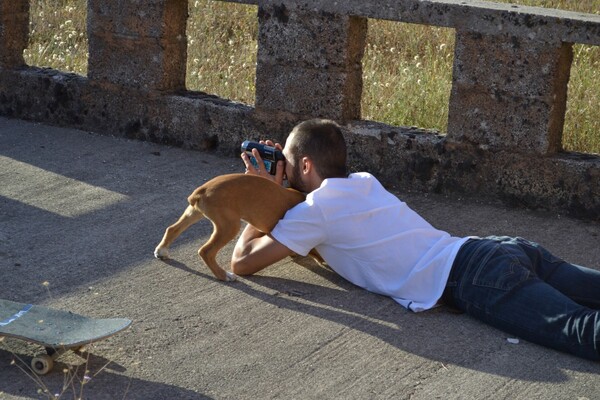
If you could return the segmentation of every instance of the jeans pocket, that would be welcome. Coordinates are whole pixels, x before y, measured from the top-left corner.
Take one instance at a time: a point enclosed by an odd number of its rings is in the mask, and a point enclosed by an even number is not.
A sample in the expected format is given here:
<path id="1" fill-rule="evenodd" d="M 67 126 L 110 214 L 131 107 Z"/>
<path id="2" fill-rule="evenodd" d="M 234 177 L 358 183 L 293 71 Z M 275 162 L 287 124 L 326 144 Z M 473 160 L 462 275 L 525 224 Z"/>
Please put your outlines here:
<path id="1" fill-rule="evenodd" d="M 530 261 L 524 254 L 511 246 L 497 245 L 495 251 L 491 252 L 479 265 L 473 279 L 473 285 L 481 287 L 485 287 L 497 289 L 503 291 L 509 291 L 529 278 L 531 274 L 528 265 Z"/>

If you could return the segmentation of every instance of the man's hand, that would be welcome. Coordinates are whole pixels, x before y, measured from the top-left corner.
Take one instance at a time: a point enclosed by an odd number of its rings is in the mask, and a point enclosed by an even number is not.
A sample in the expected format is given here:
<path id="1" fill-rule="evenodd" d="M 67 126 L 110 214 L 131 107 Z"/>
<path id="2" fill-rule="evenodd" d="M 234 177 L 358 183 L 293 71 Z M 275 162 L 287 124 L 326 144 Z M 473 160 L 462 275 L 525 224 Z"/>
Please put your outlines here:
<path id="1" fill-rule="evenodd" d="M 249 156 L 244 151 L 241 156 L 246 168 L 245 173 L 248 174 L 261 176 L 271 180 L 280 185 L 283 185 L 283 180 L 285 172 L 285 161 L 281 160 L 277 162 L 276 171 L 275 175 L 271 175 L 266 169 L 263 160 L 259 153 L 258 149 L 252 149 L 252 153 L 258 164 L 258 168 L 255 167 L 250 160 Z M 261 144 L 274 147 L 281 152 L 282 147 L 279 143 L 275 143 L 270 140 L 265 141 L 260 141 Z"/>

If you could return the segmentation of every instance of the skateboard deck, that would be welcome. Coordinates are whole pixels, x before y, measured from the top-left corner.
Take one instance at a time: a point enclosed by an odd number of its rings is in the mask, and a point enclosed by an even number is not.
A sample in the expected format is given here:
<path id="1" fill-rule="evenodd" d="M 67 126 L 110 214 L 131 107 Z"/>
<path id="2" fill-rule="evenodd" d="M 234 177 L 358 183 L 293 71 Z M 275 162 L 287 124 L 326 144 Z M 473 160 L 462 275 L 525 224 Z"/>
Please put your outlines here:
<path id="1" fill-rule="evenodd" d="M 35 343 L 45 347 L 46 353 L 33 358 L 31 365 L 33 370 L 40 375 L 49 372 L 52 368 L 54 360 L 69 350 L 77 351 L 84 346 L 109 337 L 129 327 L 131 320 L 122 318 L 96 319 L 66 311 L 36 305 L 21 303 L 0 299 L 0 336 L 12 337 L 29 342 Z"/>

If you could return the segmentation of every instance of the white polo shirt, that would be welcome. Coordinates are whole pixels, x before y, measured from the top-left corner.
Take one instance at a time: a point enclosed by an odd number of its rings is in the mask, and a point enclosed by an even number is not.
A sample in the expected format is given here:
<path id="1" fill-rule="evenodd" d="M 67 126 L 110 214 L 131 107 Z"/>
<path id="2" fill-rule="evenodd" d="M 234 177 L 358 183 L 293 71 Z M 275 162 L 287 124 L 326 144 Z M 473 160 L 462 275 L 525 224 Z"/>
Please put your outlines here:
<path id="1" fill-rule="evenodd" d="M 442 295 L 455 257 L 460 247 L 468 238 L 451 237 L 448 233 L 436 229 L 392 194 L 385 190 L 376 178 L 367 173 L 355 173 L 346 178 L 332 178 L 324 180 L 320 187 L 308 195 L 305 201 L 290 209 L 272 231 L 272 237 L 296 253 L 305 256 L 312 248 L 316 249 L 331 268 L 347 280 L 369 291 L 391 297 L 403 306 L 417 312 L 432 308 Z"/>

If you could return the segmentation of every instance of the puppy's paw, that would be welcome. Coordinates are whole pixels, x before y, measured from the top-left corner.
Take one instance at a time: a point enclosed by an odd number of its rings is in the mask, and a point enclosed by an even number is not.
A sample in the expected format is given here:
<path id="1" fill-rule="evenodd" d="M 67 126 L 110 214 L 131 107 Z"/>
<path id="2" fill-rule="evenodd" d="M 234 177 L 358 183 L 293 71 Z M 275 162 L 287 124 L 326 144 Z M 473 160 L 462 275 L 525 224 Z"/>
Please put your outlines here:
<path id="1" fill-rule="evenodd" d="M 232 282 L 237 280 L 238 276 L 232 272 L 226 271 L 226 281 L 228 282 Z"/>
<path id="2" fill-rule="evenodd" d="M 169 252 L 167 248 L 163 248 L 157 247 L 154 251 L 154 256 L 159 259 L 168 259 L 169 257 Z"/>

